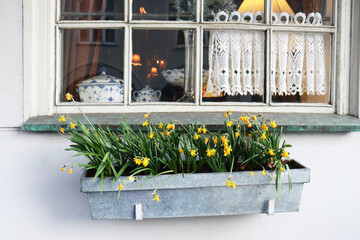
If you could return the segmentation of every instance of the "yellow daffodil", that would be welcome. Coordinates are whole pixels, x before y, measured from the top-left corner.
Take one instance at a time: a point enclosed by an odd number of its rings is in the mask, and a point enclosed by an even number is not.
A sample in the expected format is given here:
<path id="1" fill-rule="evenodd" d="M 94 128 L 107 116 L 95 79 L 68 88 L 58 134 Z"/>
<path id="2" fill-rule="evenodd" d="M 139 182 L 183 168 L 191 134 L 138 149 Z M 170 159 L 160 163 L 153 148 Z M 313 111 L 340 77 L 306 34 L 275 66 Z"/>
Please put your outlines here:
<path id="1" fill-rule="evenodd" d="M 212 139 L 214 144 L 216 144 L 218 139 L 217 137 L 213 137 L 213 139 Z"/>
<path id="2" fill-rule="evenodd" d="M 184 151 L 181 147 L 179 150 L 180 155 L 182 153 L 184 153 Z"/>
<path id="3" fill-rule="evenodd" d="M 225 118 L 228 116 L 226 112 L 224 115 L 224 119 Z"/>
<path id="4" fill-rule="evenodd" d="M 68 93 L 64 95 L 66 96 L 65 97 L 67 101 L 71 101 L 73 96 L 69 93 Z"/>
<path id="5" fill-rule="evenodd" d="M 228 146 L 229 138 L 228 140 L 225 136 L 221 136 L 221 140 L 225 148 L 226 147 Z"/>
<path id="6" fill-rule="evenodd" d="M 253 115 L 252 118 L 255 122 L 257 120 L 257 116 L 255 115 Z"/>
<path id="7" fill-rule="evenodd" d="M 261 127 L 263 129 L 266 131 L 268 131 L 268 128 L 264 122 Z"/>
<path id="8" fill-rule="evenodd" d="M 227 180 L 226 183 L 227 183 L 227 187 L 230 187 L 231 185 L 231 180 Z"/>
<path id="9" fill-rule="evenodd" d="M 224 156 L 226 156 L 230 155 L 230 154 L 232 150 L 231 146 L 225 146 L 224 149 Z"/>
<path id="10" fill-rule="evenodd" d="M 239 132 L 235 132 L 235 136 L 237 139 L 240 135 L 240 133 Z"/>
<path id="11" fill-rule="evenodd" d="M 168 123 L 166 127 L 166 130 L 172 129 L 173 131 L 175 128 L 175 124 L 172 124 Z"/>
<path id="12" fill-rule="evenodd" d="M 252 127 L 252 124 L 250 123 L 248 123 L 247 127 L 250 128 Z"/>
<path id="13" fill-rule="evenodd" d="M 285 158 L 289 156 L 289 153 L 287 151 L 283 151 L 282 156 Z"/>
<path id="14" fill-rule="evenodd" d="M 274 177 L 272 175 L 270 179 L 273 180 L 274 180 Z"/>
<path id="15" fill-rule="evenodd" d="M 59 119 L 58 118 L 59 122 L 63 122 L 67 120 L 66 119 L 65 115 L 61 115 Z"/>
<path id="16" fill-rule="evenodd" d="M 145 118 L 149 118 L 149 114 L 145 114 L 144 117 Z"/>
<path id="17" fill-rule="evenodd" d="M 71 129 L 75 129 L 77 125 L 74 123 L 70 122 L 70 127 Z"/>
<path id="18" fill-rule="evenodd" d="M 170 136 L 170 132 L 168 131 L 166 131 L 165 135 L 168 136 Z"/>
<path id="19" fill-rule="evenodd" d="M 153 131 L 152 133 L 151 131 L 148 138 L 151 139 L 149 140 L 153 139 L 154 135 Z"/>
<path id="20" fill-rule="evenodd" d="M 147 120 L 141 125 L 145 126 L 148 126 L 148 121 Z"/>
<path id="21" fill-rule="evenodd" d="M 263 140 L 267 139 L 266 138 L 266 132 L 264 132 L 261 136 L 260 138 Z"/>
<path id="22" fill-rule="evenodd" d="M 269 123 L 269 124 L 272 128 L 276 128 L 278 126 L 275 124 L 275 120 Z"/>
<path id="23" fill-rule="evenodd" d="M 202 129 L 202 133 L 205 134 L 206 134 L 207 130 L 205 127 L 205 125 Z"/>
<path id="24" fill-rule="evenodd" d="M 60 131 L 60 132 L 64 134 L 64 132 L 65 128 L 61 128 Z"/>
<path id="25" fill-rule="evenodd" d="M 207 149 L 206 152 L 207 157 L 211 157 L 212 155 L 211 149 Z"/>
<path id="26" fill-rule="evenodd" d="M 158 125 L 158 128 L 161 129 L 163 128 L 163 123 L 160 122 Z"/>
<path id="27" fill-rule="evenodd" d="M 250 171 L 249 173 L 252 177 L 254 175 L 253 171 Z"/>
<path id="28" fill-rule="evenodd" d="M 198 128 L 197 132 L 200 133 L 202 132 L 202 129 L 200 128 Z"/>
<path id="29" fill-rule="evenodd" d="M 227 113 L 230 115 L 232 114 L 232 111 L 230 110 L 229 109 Z"/>
<path id="30" fill-rule="evenodd" d="M 146 157 L 144 157 L 142 161 L 143 166 L 146 167 L 148 166 L 149 162 L 150 159 Z"/>
<path id="31" fill-rule="evenodd" d="M 141 159 L 137 158 L 134 158 L 134 160 L 135 164 L 140 165 L 141 165 L 141 161 L 142 163 Z"/>
<path id="32" fill-rule="evenodd" d="M 120 192 L 123 188 L 124 187 L 123 184 L 120 184 L 119 187 Z"/>
<path id="33" fill-rule="evenodd" d="M 196 151 L 198 150 L 190 150 L 190 155 L 193 157 L 197 155 Z"/>
<path id="34" fill-rule="evenodd" d="M 73 172 L 73 168 L 71 168 L 68 170 L 68 174 L 71 174 Z"/>
<path id="35" fill-rule="evenodd" d="M 282 167 L 280 167 L 280 172 L 283 172 L 284 170 L 284 168 Z"/>
<path id="36" fill-rule="evenodd" d="M 61 170 L 63 172 L 66 170 L 65 167 L 62 167 Z"/>
<path id="37" fill-rule="evenodd" d="M 236 187 L 235 182 L 233 180 L 231 184 L 233 188 L 234 190 Z"/>
<path id="38" fill-rule="evenodd" d="M 194 140 L 198 140 L 200 137 L 200 135 L 196 134 L 194 136 Z"/>
<path id="39" fill-rule="evenodd" d="M 246 135 L 250 138 L 252 138 L 252 134 L 250 133 L 249 133 Z"/>
<path id="40" fill-rule="evenodd" d="M 207 137 L 204 139 L 204 143 L 207 144 L 209 140 Z"/>
<path id="41" fill-rule="evenodd" d="M 233 124 L 233 122 L 232 121 L 228 121 L 226 125 L 227 127 L 231 127 Z"/>
<path id="42" fill-rule="evenodd" d="M 128 179 L 130 182 L 134 182 L 135 178 L 134 176 L 129 176 Z"/>
<path id="43" fill-rule="evenodd" d="M 261 173 L 262 175 L 266 175 L 266 173 L 264 169 Z"/>
<path id="44" fill-rule="evenodd" d="M 158 201 L 156 202 L 160 201 L 159 196 L 158 194 L 154 194 L 153 196 L 154 196 L 153 200 Z"/>
<path id="45" fill-rule="evenodd" d="M 250 117 L 244 116 L 239 118 L 241 119 L 240 120 L 245 122 L 245 124 L 249 124 L 249 121 Z"/>
<path id="46" fill-rule="evenodd" d="M 273 149 L 270 149 L 268 152 L 269 155 L 274 156 L 275 155 Z"/>

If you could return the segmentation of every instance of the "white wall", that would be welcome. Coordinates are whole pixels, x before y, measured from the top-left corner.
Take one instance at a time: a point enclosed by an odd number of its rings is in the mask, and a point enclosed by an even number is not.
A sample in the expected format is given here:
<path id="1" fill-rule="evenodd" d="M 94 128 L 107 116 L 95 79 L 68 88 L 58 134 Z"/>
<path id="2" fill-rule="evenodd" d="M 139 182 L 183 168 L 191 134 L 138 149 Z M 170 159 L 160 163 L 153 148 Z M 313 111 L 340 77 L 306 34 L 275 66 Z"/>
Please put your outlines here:
<path id="1" fill-rule="evenodd" d="M 11 129 L 6 127 L 19 127 L 22 123 L 23 91 L 21 37 L 21 0 L 4 1 L 0 0 L 0 47 L 1 84 L 0 93 L 0 147 L 1 151 L 0 184 L 0 239 L 118 239 L 235 239 L 360 239 L 360 193 L 359 189 L 360 181 L 359 168 L 356 164 L 360 159 L 360 133 L 308 133 L 286 134 L 285 139 L 294 145 L 291 155 L 312 169 L 311 182 L 305 185 L 300 212 L 294 213 L 277 214 L 273 216 L 261 215 L 180 219 L 170 219 L 135 221 L 131 220 L 101 221 L 92 221 L 90 215 L 85 194 L 81 193 L 79 179 L 81 172 L 77 168 L 72 175 L 60 172 L 62 164 L 72 161 L 70 153 L 63 150 L 68 146 L 67 140 L 55 133 L 29 133 Z"/>

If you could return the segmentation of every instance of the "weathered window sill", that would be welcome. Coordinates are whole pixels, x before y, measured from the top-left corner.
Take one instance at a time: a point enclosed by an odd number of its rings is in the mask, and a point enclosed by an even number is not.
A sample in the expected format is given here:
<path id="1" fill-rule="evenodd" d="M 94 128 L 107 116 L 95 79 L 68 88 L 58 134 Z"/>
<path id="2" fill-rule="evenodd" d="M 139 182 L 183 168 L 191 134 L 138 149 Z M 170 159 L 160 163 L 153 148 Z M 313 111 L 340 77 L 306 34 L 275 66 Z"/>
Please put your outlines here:
<path id="1" fill-rule="evenodd" d="M 276 120 L 277 125 L 287 132 L 341 132 L 360 131 L 360 119 L 352 116 L 331 114 L 311 114 L 289 113 L 266 113 L 264 115 L 265 119 L 269 119 Z M 209 130 L 218 130 L 223 129 L 224 118 L 222 113 L 211 113 L 207 112 L 205 113 L 154 113 L 150 116 L 152 121 L 158 123 L 158 117 L 161 121 L 166 123 L 172 120 L 177 120 L 184 124 L 192 122 L 196 122 L 200 125 L 205 124 Z M 24 131 L 41 132 L 48 132 L 59 131 L 63 126 L 67 130 L 69 130 L 69 121 L 60 123 L 58 120 L 60 115 L 53 115 L 51 116 L 40 116 L 29 119 L 24 125 Z M 107 122 L 111 130 L 119 130 L 119 123 L 124 121 L 124 114 L 86 114 L 92 123 L 92 124 L 106 126 Z M 125 115 L 127 123 L 135 129 L 143 128 L 142 124 L 144 121 L 143 113 L 129 113 Z M 70 114 L 72 119 L 78 119 L 84 123 L 87 121 L 79 114 Z M 240 116 L 242 113 L 233 113 L 233 119 Z"/>

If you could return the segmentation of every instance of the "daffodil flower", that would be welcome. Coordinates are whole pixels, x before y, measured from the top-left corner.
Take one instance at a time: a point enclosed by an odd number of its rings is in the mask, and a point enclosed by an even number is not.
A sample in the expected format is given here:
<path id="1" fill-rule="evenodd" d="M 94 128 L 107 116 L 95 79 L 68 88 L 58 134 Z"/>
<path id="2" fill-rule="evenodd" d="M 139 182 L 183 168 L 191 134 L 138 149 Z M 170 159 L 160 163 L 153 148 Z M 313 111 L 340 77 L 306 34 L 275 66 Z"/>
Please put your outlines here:
<path id="1" fill-rule="evenodd" d="M 263 140 L 267 139 L 266 138 L 266 132 L 264 132 L 261 136 L 260 138 Z"/>
<path id="2" fill-rule="evenodd" d="M 276 128 L 278 126 L 275 124 L 275 120 L 269 123 L 269 124 L 272 128 Z"/>
<path id="3" fill-rule="evenodd" d="M 144 117 L 145 118 L 149 118 L 149 114 L 145 114 Z"/>
<path id="4" fill-rule="evenodd" d="M 235 132 L 235 136 L 237 139 L 240 135 L 240 133 L 239 132 Z"/>
<path id="5" fill-rule="evenodd" d="M 180 155 L 182 153 L 184 153 L 184 151 L 181 147 L 179 150 Z"/>
<path id="6" fill-rule="evenodd" d="M 149 133 L 149 137 L 148 137 L 150 140 L 153 139 L 154 135 L 154 134 L 155 133 L 151 132 Z"/>
<path id="7" fill-rule="evenodd" d="M 246 135 L 250 138 L 252 138 L 252 134 L 250 133 L 249 133 Z"/>
<path id="8" fill-rule="evenodd" d="M 224 115 L 224 119 L 225 118 L 228 116 L 226 112 Z"/>
<path id="9" fill-rule="evenodd" d="M 160 201 L 159 196 L 158 194 L 153 194 L 154 198 L 152 199 L 158 202 Z"/>
<path id="10" fill-rule="evenodd" d="M 255 122 L 257 120 L 257 116 L 255 115 L 253 115 L 252 118 Z"/>
<path id="11" fill-rule="evenodd" d="M 129 176 L 128 179 L 130 182 L 134 182 L 135 178 L 134 176 Z"/>
<path id="12" fill-rule="evenodd" d="M 140 165 L 141 165 L 141 161 L 142 163 L 141 159 L 137 158 L 134 158 L 134 160 L 135 164 Z"/>
<path id="13" fill-rule="evenodd" d="M 144 157 L 144 159 L 142 161 L 143 166 L 146 167 L 148 166 L 149 162 L 150 159 L 146 157 Z"/>
<path id="14" fill-rule="evenodd" d="M 283 151 L 282 156 L 285 158 L 289 156 L 289 153 L 287 151 Z"/>
<path id="15" fill-rule="evenodd" d="M 160 122 L 158 125 L 158 128 L 161 129 L 163 128 L 163 123 Z"/>
<path id="16" fill-rule="evenodd" d="M 148 126 L 148 121 L 147 120 L 141 125 L 145 126 Z"/>
<path id="17" fill-rule="evenodd" d="M 253 173 L 255 172 L 251 171 L 248 173 L 252 176 L 255 174 Z"/>
<path id="18" fill-rule="evenodd" d="M 124 187 L 123 184 L 120 184 L 119 187 L 120 192 L 123 188 Z"/>
<path id="19" fill-rule="evenodd" d="M 200 128 L 198 128 L 197 132 L 200 133 L 202 132 L 202 129 Z"/>
<path id="20" fill-rule="evenodd" d="M 265 130 L 266 131 L 268 131 L 268 128 L 264 122 L 261 126 L 261 128 Z"/>
<path id="21" fill-rule="evenodd" d="M 59 119 L 58 118 L 59 122 L 63 122 L 67 120 L 66 119 L 65 115 L 61 115 Z"/>
<path id="22" fill-rule="evenodd" d="M 64 132 L 65 128 L 60 128 L 60 132 L 64 134 Z"/>
<path id="23" fill-rule="evenodd" d="M 207 137 L 204 139 L 204 143 L 207 144 L 209 140 Z"/>
<path id="24" fill-rule="evenodd" d="M 225 146 L 224 151 L 224 156 L 226 156 L 230 155 L 230 154 L 232 150 L 231 146 Z"/>
<path id="25" fill-rule="evenodd" d="M 73 172 L 73 168 L 71 168 L 68 170 L 68 174 L 71 174 Z"/>
<path id="26" fill-rule="evenodd" d="M 62 167 L 61 170 L 61 172 L 64 172 L 66 170 L 65 167 Z"/>
<path id="27" fill-rule="evenodd" d="M 74 123 L 70 122 L 70 127 L 71 129 L 75 129 L 77 125 Z"/>
<path id="28" fill-rule="evenodd" d="M 280 167 L 280 172 L 283 172 L 284 170 L 284 168 L 282 167 Z"/>
<path id="29" fill-rule="evenodd" d="M 230 110 L 229 109 L 227 113 L 230 115 L 232 114 L 232 111 Z"/>
<path id="30" fill-rule="evenodd" d="M 232 121 L 228 121 L 226 125 L 227 127 L 231 127 L 233 124 L 233 122 Z"/>
<path id="31" fill-rule="evenodd" d="M 266 175 L 266 173 L 264 169 L 261 173 L 262 175 Z"/>
<path id="32" fill-rule="evenodd" d="M 268 152 L 269 155 L 274 156 L 275 155 L 273 149 L 270 149 Z"/>
<path id="33" fill-rule="evenodd" d="M 190 155 L 193 157 L 197 155 L 196 151 L 198 150 L 190 150 Z"/>
<path id="34" fill-rule="evenodd" d="M 202 129 L 202 133 L 205 134 L 206 134 L 207 130 L 205 127 L 205 125 Z"/>
<path id="35" fill-rule="evenodd" d="M 216 137 L 215 137 L 212 139 L 214 144 L 218 144 L 217 143 L 218 138 Z"/>
<path id="36" fill-rule="evenodd" d="M 194 140 L 198 140 L 200 137 L 200 135 L 196 134 L 194 136 Z"/>
<path id="37" fill-rule="evenodd" d="M 66 93 L 68 94 L 65 94 L 65 97 L 67 101 L 71 101 L 73 97 L 70 93 Z"/>

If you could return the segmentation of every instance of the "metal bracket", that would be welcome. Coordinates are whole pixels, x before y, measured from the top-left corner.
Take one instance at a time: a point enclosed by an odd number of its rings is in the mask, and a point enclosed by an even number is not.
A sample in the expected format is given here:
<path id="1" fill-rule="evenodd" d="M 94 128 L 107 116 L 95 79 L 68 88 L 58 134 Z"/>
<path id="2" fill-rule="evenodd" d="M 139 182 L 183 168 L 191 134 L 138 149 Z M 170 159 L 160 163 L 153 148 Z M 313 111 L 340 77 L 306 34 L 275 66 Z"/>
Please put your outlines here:
<path id="1" fill-rule="evenodd" d="M 268 202 L 268 206 L 267 213 L 269 215 L 274 215 L 275 209 L 275 201 L 274 199 L 270 199 Z"/>
<path id="2" fill-rule="evenodd" d="M 142 204 L 136 204 L 135 207 L 135 219 L 138 220 L 143 220 L 143 217 Z"/>

